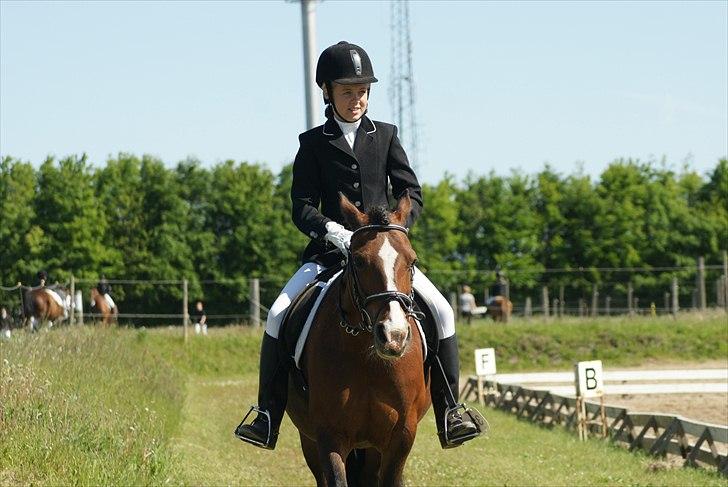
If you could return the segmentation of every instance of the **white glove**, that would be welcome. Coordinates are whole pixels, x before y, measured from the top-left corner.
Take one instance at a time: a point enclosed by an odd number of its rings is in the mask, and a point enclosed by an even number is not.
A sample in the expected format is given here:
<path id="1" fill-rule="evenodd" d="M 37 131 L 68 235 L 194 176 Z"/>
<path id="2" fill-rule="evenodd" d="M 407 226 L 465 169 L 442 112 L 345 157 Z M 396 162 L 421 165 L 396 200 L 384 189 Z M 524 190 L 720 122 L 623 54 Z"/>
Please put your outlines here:
<path id="1" fill-rule="evenodd" d="M 334 221 L 329 221 L 325 226 L 327 232 L 324 238 L 333 244 L 345 254 L 346 254 L 350 244 L 351 237 L 353 233 Z"/>

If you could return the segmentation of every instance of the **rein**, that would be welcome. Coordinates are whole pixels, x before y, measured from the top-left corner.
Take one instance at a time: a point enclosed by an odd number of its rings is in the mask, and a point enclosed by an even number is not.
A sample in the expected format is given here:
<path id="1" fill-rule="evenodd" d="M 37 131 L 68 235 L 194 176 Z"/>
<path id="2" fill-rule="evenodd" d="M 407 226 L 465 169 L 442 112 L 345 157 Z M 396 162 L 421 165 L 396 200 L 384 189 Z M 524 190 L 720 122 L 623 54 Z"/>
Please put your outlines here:
<path id="1" fill-rule="evenodd" d="M 377 301 L 382 302 L 373 318 L 378 318 L 384 308 L 392 301 L 397 301 L 402 307 L 407 318 L 411 317 L 418 320 L 424 319 L 424 314 L 414 310 L 414 288 L 412 287 L 409 295 L 398 291 L 387 291 L 364 296 L 352 256 L 351 250 L 348 250 L 345 277 L 350 296 L 354 305 L 361 317 L 359 323 L 355 324 L 349 323 L 341 305 L 341 290 L 337 304 L 340 316 L 340 324 L 346 332 L 354 336 L 363 331 L 372 333 L 374 321 L 365 308 L 369 303 Z M 385 225 L 366 225 L 355 230 L 352 235 L 352 239 L 357 233 L 369 230 L 377 232 L 399 231 L 408 234 L 408 229 L 400 225 L 389 224 Z M 412 283 L 414 276 L 414 265 L 410 269 L 410 282 Z"/>

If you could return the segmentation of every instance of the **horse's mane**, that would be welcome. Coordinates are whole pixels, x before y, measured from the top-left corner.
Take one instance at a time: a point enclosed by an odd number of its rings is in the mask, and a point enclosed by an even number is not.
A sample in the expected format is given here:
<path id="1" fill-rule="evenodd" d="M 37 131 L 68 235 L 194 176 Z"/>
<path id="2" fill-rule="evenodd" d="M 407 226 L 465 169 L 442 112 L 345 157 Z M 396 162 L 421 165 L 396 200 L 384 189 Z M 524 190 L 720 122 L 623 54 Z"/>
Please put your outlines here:
<path id="1" fill-rule="evenodd" d="M 390 225 L 389 213 L 387 209 L 383 206 L 376 206 L 369 209 L 367 213 L 370 225 Z"/>

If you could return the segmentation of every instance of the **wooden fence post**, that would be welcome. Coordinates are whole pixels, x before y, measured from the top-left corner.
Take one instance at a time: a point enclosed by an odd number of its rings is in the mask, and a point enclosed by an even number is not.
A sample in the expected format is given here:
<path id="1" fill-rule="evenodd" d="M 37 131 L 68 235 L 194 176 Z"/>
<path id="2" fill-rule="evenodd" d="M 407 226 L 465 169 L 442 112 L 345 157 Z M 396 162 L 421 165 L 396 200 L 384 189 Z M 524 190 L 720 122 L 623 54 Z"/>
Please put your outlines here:
<path id="1" fill-rule="evenodd" d="M 670 307 L 670 292 L 665 292 L 664 295 L 664 310 L 665 314 L 669 313 Z"/>
<path id="2" fill-rule="evenodd" d="M 581 317 L 585 316 L 586 312 L 586 306 L 585 302 L 583 298 L 579 298 L 578 303 L 578 316 Z"/>
<path id="3" fill-rule="evenodd" d="M 187 279 L 183 279 L 183 323 L 184 337 L 184 341 L 187 342 L 188 338 L 188 323 L 189 319 L 188 308 L 188 283 Z"/>
<path id="4" fill-rule="evenodd" d="M 628 313 L 631 317 L 634 313 L 633 306 L 633 285 L 631 281 L 629 282 L 628 283 L 627 298 L 628 308 Z"/>
<path id="5" fill-rule="evenodd" d="M 552 312 L 554 316 L 559 316 L 558 312 L 559 308 L 559 301 L 557 298 L 553 298 L 552 303 Z"/>
<path id="6" fill-rule="evenodd" d="M 611 296 L 606 296 L 605 299 L 605 312 L 608 317 L 610 315 L 611 307 Z"/>
<path id="7" fill-rule="evenodd" d="M 724 292 L 723 287 L 723 276 L 721 276 L 715 281 L 716 293 L 716 304 L 718 308 L 722 308 L 724 306 L 723 299 Z"/>
<path id="8" fill-rule="evenodd" d="M 71 274 L 70 281 L 70 295 L 71 299 L 70 306 L 70 312 L 69 325 L 72 326 L 75 324 L 75 297 L 76 299 L 75 292 L 75 277 Z"/>
<path id="9" fill-rule="evenodd" d="M 528 318 L 532 317 L 532 301 L 530 296 L 526 298 L 524 310 L 524 316 Z"/>
<path id="10" fill-rule="evenodd" d="M 558 312 L 560 317 L 564 316 L 565 303 L 564 294 L 564 286 L 562 283 L 559 288 L 559 308 Z"/>
<path id="11" fill-rule="evenodd" d="M 543 313 L 544 317 L 549 317 L 549 300 L 548 287 L 543 285 L 542 290 L 542 305 Z"/>
<path id="12" fill-rule="evenodd" d="M 260 293 L 259 278 L 252 278 L 250 281 L 250 318 L 253 325 L 257 327 L 260 326 Z"/>
<path id="13" fill-rule="evenodd" d="M 677 277 L 673 277 L 671 285 L 672 307 L 672 314 L 675 319 L 677 317 L 677 313 L 679 309 L 678 286 L 678 282 Z"/>
<path id="14" fill-rule="evenodd" d="M 696 284 L 697 294 L 697 307 L 702 311 L 706 310 L 707 304 L 706 294 L 705 279 L 705 270 L 704 257 L 700 256 L 697 260 L 697 280 Z"/>
<path id="15" fill-rule="evenodd" d="M 591 316 L 595 318 L 598 314 L 598 294 L 599 296 L 598 288 L 597 284 L 593 284 L 592 295 L 592 303 Z"/>

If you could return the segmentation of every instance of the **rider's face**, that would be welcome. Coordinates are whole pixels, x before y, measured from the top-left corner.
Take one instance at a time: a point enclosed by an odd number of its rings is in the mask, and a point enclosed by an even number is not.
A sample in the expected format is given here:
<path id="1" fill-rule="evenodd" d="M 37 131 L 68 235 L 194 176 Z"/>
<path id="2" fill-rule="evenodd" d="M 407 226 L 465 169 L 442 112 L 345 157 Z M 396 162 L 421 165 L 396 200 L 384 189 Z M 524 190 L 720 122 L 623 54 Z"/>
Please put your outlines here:
<path id="1" fill-rule="evenodd" d="M 354 122 L 362 117 L 366 110 L 368 105 L 368 92 L 370 85 L 369 83 L 361 84 L 345 85 L 333 83 L 333 100 L 338 114 L 348 122 Z"/>

